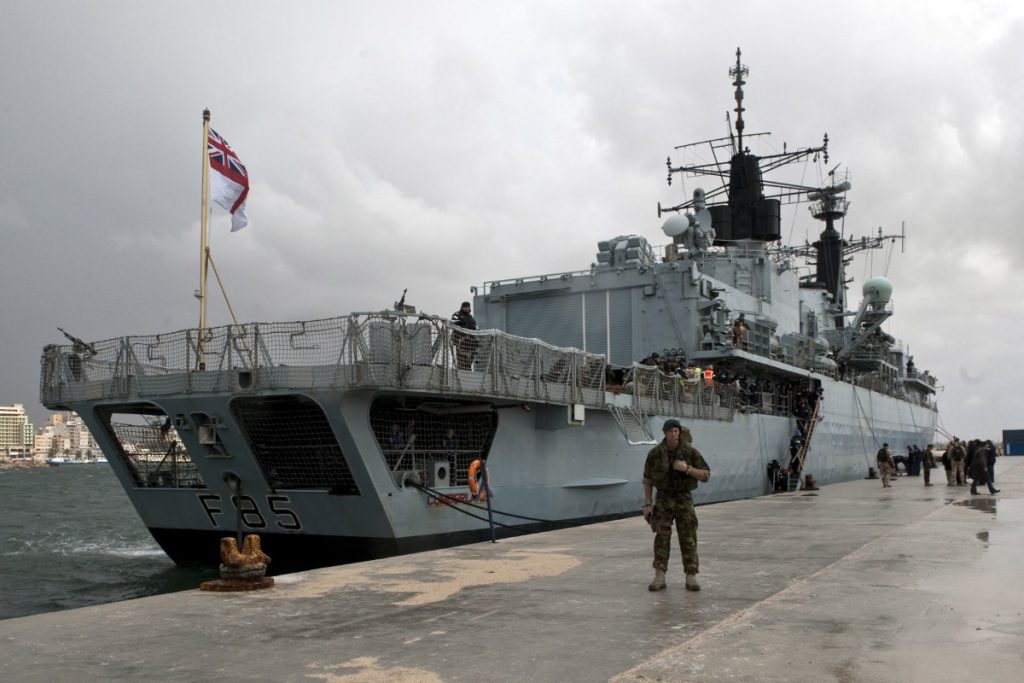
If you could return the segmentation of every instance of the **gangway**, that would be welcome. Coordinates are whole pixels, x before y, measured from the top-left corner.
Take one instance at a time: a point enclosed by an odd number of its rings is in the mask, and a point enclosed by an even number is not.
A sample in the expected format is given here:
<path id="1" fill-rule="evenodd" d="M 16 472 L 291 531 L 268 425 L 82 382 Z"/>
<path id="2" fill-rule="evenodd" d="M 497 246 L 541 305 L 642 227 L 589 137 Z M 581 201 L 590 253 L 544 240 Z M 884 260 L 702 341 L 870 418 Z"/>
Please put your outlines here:
<path id="1" fill-rule="evenodd" d="M 803 440 L 802 444 L 796 455 L 796 466 L 794 469 L 792 459 L 790 464 L 787 490 L 791 492 L 798 490 L 800 486 L 800 479 L 810 446 L 814 430 L 817 423 L 822 397 L 820 393 L 816 393 L 816 396 L 812 412 L 804 427 Z"/>

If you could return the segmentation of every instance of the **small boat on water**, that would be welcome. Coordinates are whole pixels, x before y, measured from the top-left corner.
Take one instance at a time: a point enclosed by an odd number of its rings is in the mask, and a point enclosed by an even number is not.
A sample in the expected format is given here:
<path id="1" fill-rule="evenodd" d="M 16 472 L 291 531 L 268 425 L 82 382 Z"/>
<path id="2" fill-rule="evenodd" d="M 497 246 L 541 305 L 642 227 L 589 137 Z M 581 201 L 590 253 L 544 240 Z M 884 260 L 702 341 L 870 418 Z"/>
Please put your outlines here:
<path id="1" fill-rule="evenodd" d="M 67 458 L 63 456 L 57 456 L 50 458 L 45 461 L 47 465 L 55 467 L 65 465 L 95 464 L 96 463 L 107 463 L 108 461 L 105 456 L 102 455 L 97 457 L 81 459 Z"/>
<path id="2" fill-rule="evenodd" d="M 858 251 L 882 247 L 901 235 L 846 237 L 849 180 L 828 165 L 829 144 L 757 155 L 745 144 L 768 134 L 745 134 L 743 88 L 747 71 L 738 53 L 732 76 L 737 118 L 728 136 L 680 147 L 685 163 L 668 163 L 669 178 L 711 180 L 683 202 L 660 210 L 669 244 L 656 248 L 644 236 L 629 234 L 598 240 L 596 256 L 583 269 L 490 281 L 471 289 L 480 330 L 469 330 L 405 306 L 316 320 L 228 325 L 46 346 L 42 354 L 41 400 L 50 409 L 73 410 L 86 422 L 147 528 L 175 562 L 217 565 L 221 536 L 257 532 L 277 571 L 327 565 L 639 514 L 643 460 L 669 416 L 683 421 L 714 474 L 694 497 L 699 504 L 762 495 L 778 489 L 780 469 L 790 491 L 810 472 L 822 484 L 864 477 L 882 441 L 898 446 L 931 443 L 936 428 L 935 377 L 918 369 L 902 344 L 881 328 L 892 313 L 892 284 L 883 277 L 867 281 L 859 308 L 848 309 L 845 264 Z M 814 244 L 781 245 L 782 207 L 802 203 L 824 227 Z M 771 178 L 784 166 L 817 161 L 825 167 L 821 186 Z"/>

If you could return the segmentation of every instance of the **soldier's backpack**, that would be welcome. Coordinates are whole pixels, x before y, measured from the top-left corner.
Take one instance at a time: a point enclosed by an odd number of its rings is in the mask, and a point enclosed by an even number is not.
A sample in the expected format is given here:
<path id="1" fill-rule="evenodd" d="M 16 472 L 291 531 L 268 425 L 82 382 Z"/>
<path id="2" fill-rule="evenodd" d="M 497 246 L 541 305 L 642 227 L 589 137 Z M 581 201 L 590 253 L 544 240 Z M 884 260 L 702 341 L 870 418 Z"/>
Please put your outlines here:
<path id="1" fill-rule="evenodd" d="M 962 445 L 958 445 L 953 449 L 952 456 L 953 461 L 958 462 L 963 460 L 965 456 L 964 449 Z"/>

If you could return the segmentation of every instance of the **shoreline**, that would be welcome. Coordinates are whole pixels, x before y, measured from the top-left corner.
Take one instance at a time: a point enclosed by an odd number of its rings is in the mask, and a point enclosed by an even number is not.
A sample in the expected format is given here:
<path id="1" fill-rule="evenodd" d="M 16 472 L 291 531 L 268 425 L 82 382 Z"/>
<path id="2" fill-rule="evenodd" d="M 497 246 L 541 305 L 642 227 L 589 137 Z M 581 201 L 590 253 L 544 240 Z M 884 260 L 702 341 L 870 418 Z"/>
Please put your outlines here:
<path id="1" fill-rule="evenodd" d="M 39 461 L 32 459 L 28 459 L 20 460 L 0 460 L 0 470 L 5 470 L 42 468 L 49 467 L 45 461 Z"/>

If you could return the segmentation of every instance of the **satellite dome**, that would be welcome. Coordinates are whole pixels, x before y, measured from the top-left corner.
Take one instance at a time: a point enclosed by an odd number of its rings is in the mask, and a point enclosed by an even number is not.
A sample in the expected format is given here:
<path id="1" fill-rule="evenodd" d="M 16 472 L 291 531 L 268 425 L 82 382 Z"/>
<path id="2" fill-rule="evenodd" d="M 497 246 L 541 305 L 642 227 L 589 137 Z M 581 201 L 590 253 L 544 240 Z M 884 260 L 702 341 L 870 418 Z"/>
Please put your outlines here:
<path id="1" fill-rule="evenodd" d="M 873 309 L 877 309 L 885 306 L 890 301 L 893 289 L 893 285 L 886 277 L 876 276 L 864 283 L 862 290 L 864 296 Z"/>
<path id="2" fill-rule="evenodd" d="M 689 220 L 685 215 L 675 214 L 667 219 L 663 224 L 662 229 L 665 234 L 670 237 L 675 237 L 684 233 L 690 226 Z"/>

